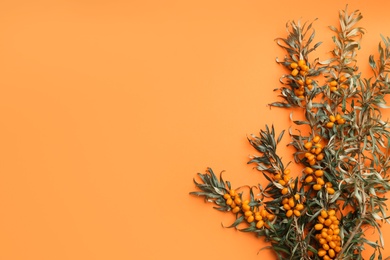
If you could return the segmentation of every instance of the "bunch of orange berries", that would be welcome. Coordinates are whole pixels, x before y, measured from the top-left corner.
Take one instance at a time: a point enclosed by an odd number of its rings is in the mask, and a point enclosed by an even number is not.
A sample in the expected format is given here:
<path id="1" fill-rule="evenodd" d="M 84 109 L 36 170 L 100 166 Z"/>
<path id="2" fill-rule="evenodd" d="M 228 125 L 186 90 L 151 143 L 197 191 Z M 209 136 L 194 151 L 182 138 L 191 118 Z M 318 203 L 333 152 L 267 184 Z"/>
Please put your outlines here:
<path id="1" fill-rule="evenodd" d="M 294 62 L 293 61 L 290 65 L 291 70 L 292 68 L 291 74 L 293 77 L 297 77 L 298 75 L 303 76 L 296 81 L 298 83 L 299 87 L 295 89 L 294 88 L 294 93 L 298 98 L 302 99 L 304 98 L 305 90 L 305 86 L 310 90 L 314 89 L 313 88 L 313 84 L 312 86 L 313 81 L 312 79 L 308 77 L 304 78 L 308 72 L 310 68 L 306 64 L 305 60 L 299 60 L 298 63 Z"/>
<path id="2" fill-rule="evenodd" d="M 291 70 L 292 68 L 291 75 L 295 77 L 296 76 L 299 74 L 302 76 L 305 76 L 310 69 L 308 65 L 307 65 L 305 60 L 299 60 L 298 63 L 294 62 L 293 61 L 290 65 Z"/>
<path id="3" fill-rule="evenodd" d="M 315 226 L 315 228 L 318 232 L 315 237 L 319 243 L 321 247 L 318 251 L 318 256 L 319 256 L 326 260 L 334 259 L 341 250 L 342 250 L 341 243 L 342 240 L 340 236 L 339 220 L 337 219 L 335 209 L 329 210 L 322 210 L 320 214 L 317 218 L 318 222 Z"/>
<path id="4" fill-rule="evenodd" d="M 253 211 L 251 206 L 249 205 L 250 201 L 246 200 L 242 202 L 239 196 L 234 189 L 230 189 L 229 193 L 225 193 L 223 197 L 224 197 L 226 204 L 230 206 L 232 210 L 233 213 L 237 213 L 241 211 L 245 217 L 246 221 L 249 223 L 256 221 L 256 227 L 259 229 L 263 227 L 264 226 L 268 227 L 266 221 L 272 221 L 275 219 L 275 215 L 270 213 L 265 209 L 264 208 L 260 210 L 256 211 L 257 207 L 253 207 Z"/>
<path id="5" fill-rule="evenodd" d="M 306 177 L 304 181 L 307 185 L 315 181 L 315 184 L 313 184 L 313 190 L 318 191 L 325 187 L 328 193 L 328 194 L 332 195 L 336 192 L 335 191 L 331 182 L 327 182 L 323 179 L 324 171 L 320 169 L 314 170 L 313 168 L 307 167 L 304 170 L 305 174 L 306 172 Z"/>
<path id="6" fill-rule="evenodd" d="M 344 89 L 347 89 L 348 87 L 347 83 L 346 85 L 347 77 L 343 75 L 338 79 L 339 80 L 335 79 L 331 80 L 328 85 L 331 92 L 334 92 L 338 90 L 338 87 L 340 87 Z"/>
<path id="7" fill-rule="evenodd" d="M 345 123 L 345 119 L 341 117 L 341 115 L 340 114 L 336 114 L 336 116 L 332 115 L 329 116 L 329 120 L 326 125 L 327 128 L 332 128 L 336 122 L 339 125 L 341 125 Z"/>
<path id="8" fill-rule="evenodd" d="M 301 212 L 304 208 L 304 204 L 300 203 L 299 204 L 300 196 L 299 194 L 293 194 L 295 195 L 288 198 L 287 197 L 282 200 L 283 209 L 286 211 L 286 215 L 287 217 L 291 217 L 293 214 L 298 217 L 301 216 Z"/>
<path id="9" fill-rule="evenodd" d="M 280 173 L 275 174 L 273 178 L 274 178 L 275 182 L 276 181 L 283 187 L 281 192 L 283 196 L 289 193 L 288 185 L 291 179 L 292 179 L 290 175 L 290 169 L 285 169 L 282 176 Z M 295 185 L 293 184 L 295 183 L 291 183 L 290 186 L 293 189 Z"/>
<path id="10" fill-rule="evenodd" d="M 231 208 L 233 213 L 236 213 L 240 211 L 241 209 L 240 207 L 242 203 L 240 196 L 238 195 L 234 189 L 231 189 L 229 192 L 224 194 L 225 203 Z"/>
<path id="11" fill-rule="evenodd" d="M 305 143 L 304 146 L 307 150 L 306 154 L 305 152 L 305 157 L 306 157 L 308 162 L 311 166 L 315 165 L 317 161 L 321 161 L 324 157 L 324 155 L 322 152 L 323 147 L 321 143 L 319 143 L 321 139 L 321 137 L 319 136 L 315 136 L 312 140 Z"/>

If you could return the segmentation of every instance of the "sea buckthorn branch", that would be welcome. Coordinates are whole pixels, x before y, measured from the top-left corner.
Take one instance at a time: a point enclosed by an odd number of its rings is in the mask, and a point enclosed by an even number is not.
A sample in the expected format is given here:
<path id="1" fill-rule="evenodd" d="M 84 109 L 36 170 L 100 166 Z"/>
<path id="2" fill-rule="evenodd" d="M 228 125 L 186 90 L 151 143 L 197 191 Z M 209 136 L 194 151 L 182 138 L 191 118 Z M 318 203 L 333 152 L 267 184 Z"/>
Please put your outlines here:
<path id="1" fill-rule="evenodd" d="M 385 96 L 390 93 L 389 67 L 390 61 L 390 38 L 382 37 L 383 43 L 378 46 L 379 57 L 377 62 L 372 54 L 368 60 L 374 74 L 374 78 L 362 79 L 356 64 L 357 52 L 364 29 L 356 26 L 362 17 L 358 10 L 348 14 L 347 8 L 339 12 L 340 28 L 330 27 L 336 34 L 333 38 L 335 46 L 332 52 L 332 58 L 323 62 L 309 60 L 308 54 L 315 50 L 320 42 L 311 47 L 315 34 L 311 24 L 290 23 L 287 27 L 288 35 L 286 39 L 278 38 L 276 43 L 287 52 L 283 61 L 275 60 L 287 69 L 288 73 L 281 77 L 282 86 L 279 90 L 283 101 L 270 104 L 272 106 L 287 108 L 297 107 L 302 109 L 305 120 L 291 120 L 298 127 L 296 135 L 290 128 L 291 145 L 297 150 L 293 153 L 294 162 L 303 167 L 297 178 L 278 155 L 277 146 L 284 135 L 284 130 L 277 137 L 273 126 L 260 131 L 259 136 L 252 135 L 247 141 L 261 154 L 252 156 L 248 163 L 254 163 L 257 170 L 261 172 L 268 182 L 265 188 L 258 184 L 259 193 L 255 195 L 255 187 L 249 187 L 249 199 L 245 193 L 232 188 L 230 182 L 217 178 L 210 168 L 203 174 L 198 174 L 201 182 L 194 181 L 196 186 L 201 190 L 192 194 L 204 197 L 206 201 L 215 203 L 218 210 L 235 213 L 236 220 L 229 227 L 245 232 L 251 232 L 271 243 L 267 248 L 273 249 L 279 259 L 344 259 L 361 259 L 366 245 L 375 249 L 370 259 L 382 259 L 383 238 L 380 229 L 381 223 L 388 220 L 385 194 L 390 190 L 389 179 L 390 160 L 389 125 L 381 119 L 381 108 L 386 108 Z M 379 242 L 369 241 L 365 236 L 364 230 L 371 225 L 379 231 Z"/>
<path id="2" fill-rule="evenodd" d="M 313 47 L 310 47 L 315 35 L 315 30 L 311 31 L 312 23 L 306 26 L 306 22 L 302 27 L 300 23 L 290 22 L 292 23 L 286 25 L 288 36 L 287 38 L 277 38 L 276 43 L 281 47 L 286 50 L 287 54 L 282 62 L 277 57 L 276 61 L 280 64 L 291 70 L 290 74 L 283 75 L 280 80 L 281 84 L 289 86 L 280 88 L 280 95 L 284 100 L 284 102 L 275 102 L 271 104 L 272 106 L 283 107 L 303 107 L 302 103 L 307 95 L 312 98 L 319 93 L 317 87 L 317 82 L 311 78 L 317 76 L 321 73 L 321 68 L 316 68 L 319 59 L 314 60 L 312 64 L 308 63 L 308 55 L 318 47 L 322 42 L 315 43 Z M 308 35 L 310 30 L 312 34 Z"/>

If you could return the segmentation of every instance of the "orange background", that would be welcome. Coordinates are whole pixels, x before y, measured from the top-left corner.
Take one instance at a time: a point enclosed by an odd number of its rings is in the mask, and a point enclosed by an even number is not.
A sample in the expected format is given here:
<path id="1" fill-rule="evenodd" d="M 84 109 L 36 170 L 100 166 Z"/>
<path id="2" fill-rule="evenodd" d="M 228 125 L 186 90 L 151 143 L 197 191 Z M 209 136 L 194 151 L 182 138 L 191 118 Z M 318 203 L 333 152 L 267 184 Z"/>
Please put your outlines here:
<path id="1" fill-rule="evenodd" d="M 256 252 L 265 244 L 252 235 L 221 227 L 221 222 L 228 225 L 233 219 L 231 215 L 215 211 L 200 199 L 187 194 L 195 189 L 192 179 L 209 165 L 217 173 L 225 169 L 225 179 L 231 180 L 234 186 L 263 182 L 261 175 L 246 164 L 249 155 L 255 153 L 246 140 L 246 136 L 259 131 L 266 124 L 274 124 L 278 132 L 290 126 L 288 111 L 267 108 L 267 104 L 277 99 L 273 89 L 279 86 L 278 78 L 284 71 L 275 62 L 275 58 L 284 56 L 273 40 L 286 35 L 285 23 L 292 20 L 312 21 L 316 18 L 317 41 L 325 42 L 312 57 L 325 57 L 329 50 L 331 33 L 326 27 L 337 23 L 338 10 L 343 9 L 347 1 L 254 1 L 169 1 L 70 0 L 42 1 L 2 0 L 0 6 L 0 259 L 8 260 L 21 259 L 57 260 L 106 259 L 260 259 Z M 367 29 L 359 56 L 361 69 L 367 71 L 368 54 L 376 52 L 381 33 L 390 37 L 390 2 L 384 1 L 349 1 L 350 9 L 360 9 L 364 17 L 360 25 Z M 390 225 L 383 227 L 386 239 L 390 244 Z M 261 259 L 275 259 L 268 251 L 262 251 Z M 286 162 L 290 159 L 288 150 L 281 146 Z M 390 255 L 390 248 L 386 248 L 385 255 Z"/>

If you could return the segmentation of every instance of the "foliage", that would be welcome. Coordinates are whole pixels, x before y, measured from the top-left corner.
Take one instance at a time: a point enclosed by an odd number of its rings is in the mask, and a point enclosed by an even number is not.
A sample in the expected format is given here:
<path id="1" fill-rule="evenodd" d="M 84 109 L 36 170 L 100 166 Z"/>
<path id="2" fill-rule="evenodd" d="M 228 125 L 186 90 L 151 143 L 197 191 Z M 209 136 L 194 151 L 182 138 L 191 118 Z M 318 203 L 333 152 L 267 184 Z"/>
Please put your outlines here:
<path id="1" fill-rule="evenodd" d="M 259 195 L 250 189 L 248 199 L 244 199 L 244 192 L 238 193 L 229 182 L 222 179 L 222 175 L 218 179 L 210 168 L 203 174 L 199 174 L 202 183 L 195 182 L 196 187 L 201 190 L 190 194 L 201 196 L 217 205 L 216 209 L 234 213 L 237 219 L 231 226 L 245 232 L 252 232 L 270 242 L 269 248 L 273 249 L 279 259 L 363 259 L 362 253 L 368 245 L 375 250 L 370 259 L 382 259 L 381 250 L 384 244 L 380 226 L 388 220 L 385 194 L 390 190 L 389 177 L 390 160 L 389 155 L 389 136 L 388 123 L 382 120 L 381 109 L 386 107 L 385 96 L 390 93 L 389 77 L 390 65 L 390 38 L 383 37 L 378 47 L 378 59 L 371 55 L 368 60 L 374 76 L 368 79 L 362 78 L 356 65 L 356 56 L 360 46 L 360 41 L 364 34 L 364 29 L 356 26 L 363 16 L 358 11 L 350 12 L 346 9 L 339 12 L 339 27 L 332 26 L 334 47 L 328 60 L 322 61 L 318 59 L 310 60 L 309 56 L 321 43 L 312 44 L 316 34 L 311 24 L 292 23 L 287 24 L 287 38 L 277 38 L 276 43 L 287 52 L 283 60 L 276 60 L 288 72 L 279 79 L 283 86 L 279 89 L 281 101 L 270 104 L 275 107 L 300 109 L 306 119 L 292 121 L 301 129 L 296 133 L 290 131 L 291 145 L 295 148 L 294 163 L 301 166 L 302 170 L 295 179 L 291 175 L 291 171 L 277 154 L 277 146 L 283 136 L 284 130 L 277 137 L 273 126 L 261 130 L 259 136 L 253 135 L 247 140 L 260 153 L 252 157 L 248 163 L 256 165 L 256 169 L 269 181 L 265 188 L 258 184 Z M 378 241 L 369 241 L 364 234 L 366 227 L 373 227 L 379 232 Z M 246 228 L 238 228 L 245 224 Z"/>

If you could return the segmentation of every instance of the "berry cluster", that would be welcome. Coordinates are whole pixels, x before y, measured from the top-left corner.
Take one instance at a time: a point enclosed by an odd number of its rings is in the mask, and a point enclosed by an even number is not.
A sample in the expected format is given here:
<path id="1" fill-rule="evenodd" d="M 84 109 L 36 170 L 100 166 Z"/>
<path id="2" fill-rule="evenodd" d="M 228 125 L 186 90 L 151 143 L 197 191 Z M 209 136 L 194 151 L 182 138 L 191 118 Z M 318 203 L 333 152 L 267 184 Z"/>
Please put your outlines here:
<path id="1" fill-rule="evenodd" d="M 325 260 L 334 259 L 337 255 L 342 249 L 341 244 L 340 230 L 339 225 L 339 221 L 335 214 L 337 213 L 332 209 L 327 211 L 323 209 L 317 219 L 319 223 L 315 225 L 315 228 L 318 232 L 315 237 L 321 247 L 318 251 L 318 256 L 322 257 Z"/>

